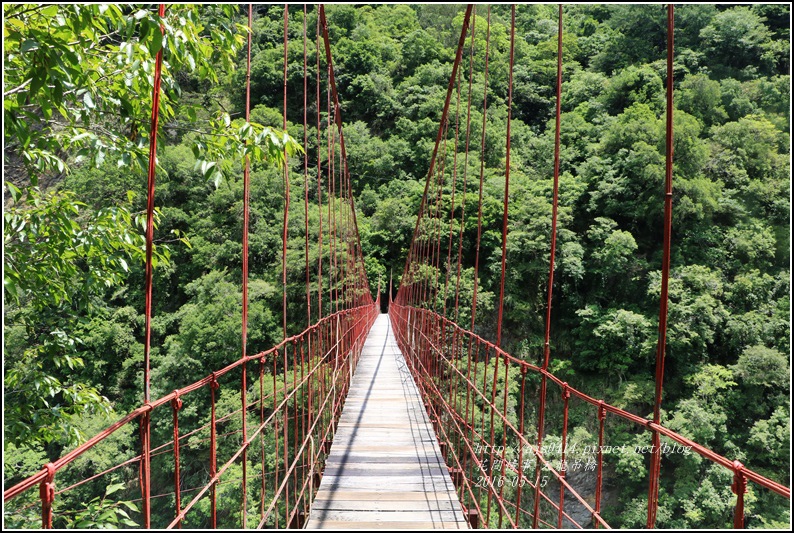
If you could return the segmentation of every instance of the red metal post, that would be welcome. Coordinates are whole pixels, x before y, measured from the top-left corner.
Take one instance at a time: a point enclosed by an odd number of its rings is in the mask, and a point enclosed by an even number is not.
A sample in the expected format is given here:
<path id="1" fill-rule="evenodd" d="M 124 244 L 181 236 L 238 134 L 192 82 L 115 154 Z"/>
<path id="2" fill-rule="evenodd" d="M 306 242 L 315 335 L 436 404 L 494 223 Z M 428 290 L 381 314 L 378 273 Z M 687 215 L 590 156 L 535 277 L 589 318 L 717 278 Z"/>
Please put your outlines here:
<path id="1" fill-rule="evenodd" d="M 744 518 L 744 496 L 747 491 L 747 479 L 744 472 L 744 467 L 742 463 L 737 460 L 733 462 L 734 470 L 734 480 L 731 488 L 733 493 L 737 495 L 737 499 L 734 514 L 734 529 L 744 529 L 745 525 Z"/>
<path id="2" fill-rule="evenodd" d="M 214 478 L 217 472 L 217 456 L 216 458 L 217 442 L 216 413 L 216 391 L 220 386 L 213 371 L 211 383 L 210 384 L 211 402 L 210 440 L 210 459 L 209 472 L 210 478 Z M 211 513 L 210 520 L 212 529 L 217 529 L 217 485 L 213 482 L 211 488 Z"/>
<path id="3" fill-rule="evenodd" d="M 279 443 L 279 420 L 277 416 L 275 416 L 273 421 L 274 431 L 274 449 L 275 453 L 274 464 L 274 494 L 279 486 L 279 454 L 280 450 Z M 273 380 L 273 412 L 275 413 L 278 402 L 277 366 L 277 361 L 279 357 L 279 352 L 275 349 L 273 356 L 272 376 Z M 279 513 L 275 512 L 275 528 L 279 529 Z"/>
<path id="4" fill-rule="evenodd" d="M 500 510 L 498 527 L 502 529 L 503 515 L 501 508 L 504 505 L 503 500 L 503 496 L 505 483 L 506 465 L 507 435 L 507 427 L 504 427 L 501 448 L 501 478 L 502 484 L 499 485 L 499 494 Z M 503 402 L 503 407 L 502 416 L 507 420 L 508 410 L 508 399 L 509 367 L 510 365 L 509 360 L 505 359 L 504 364 L 504 374 L 503 381 L 504 385 Z"/>
<path id="5" fill-rule="evenodd" d="M 565 479 L 567 470 L 566 458 L 569 409 L 569 402 L 571 394 L 567 382 L 564 382 L 562 387 L 563 409 L 563 426 L 562 431 L 561 454 L 560 473 L 562 478 Z M 558 514 L 558 523 L 557 528 L 562 530 L 562 524 L 564 509 L 564 501 L 565 489 L 564 485 L 560 482 L 560 492 Z"/>
<path id="6" fill-rule="evenodd" d="M 45 467 L 46 473 L 45 477 L 40 484 L 40 497 L 42 508 L 42 529 L 53 529 L 53 516 L 52 507 L 55 495 L 54 484 L 55 467 L 53 463 L 48 463 Z"/>
<path id="7" fill-rule="evenodd" d="M 518 450 L 518 483 L 516 501 L 515 524 L 520 527 L 521 498 L 524 481 L 523 464 L 523 458 L 524 446 L 519 443 Z M 520 435 L 524 435 L 525 419 L 525 402 L 526 380 L 528 369 L 529 368 L 522 364 L 521 369 L 520 407 L 519 412 L 519 431 Z"/>
<path id="8" fill-rule="evenodd" d="M 266 482 L 265 484 L 266 474 L 265 451 L 264 428 L 260 433 L 261 454 L 260 458 L 261 466 L 261 479 L 260 514 L 260 520 L 264 520 L 265 506 Z M 263 355 L 259 360 L 259 388 L 260 400 L 259 419 L 260 427 L 264 425 L 264 373 L 265 359 Z"/>
<path id="9" fill-rule="evenodd" d="M 176 515 L 179 516 L 181 509 L 181 497 L 180 454 L 178 415 L 178 411 L 182 408 L 183 402 L 179 396 L 179 390 L 174 390 L 175 397 L 171 401 L 173 416 L 173 437 L 174 471 L 175 501 Z M 182 528 L 182 519 L 177 520 L 177 528 Z"/>
<path id="10" fill-rule="evenodd" d="M 603 451 L 604 429 L 606 417 L 606 412 L 604 402 L 600 401 L 598 409 L 599 431 L 598 441 L 597 462 L 596 488 L 595 501 L 595 512 L 600 515 L 602 488 L 603 481 L 602 477 L 603 471 Z M 600 523 L 594 519 L 594 528 L 598 530 Z"/>

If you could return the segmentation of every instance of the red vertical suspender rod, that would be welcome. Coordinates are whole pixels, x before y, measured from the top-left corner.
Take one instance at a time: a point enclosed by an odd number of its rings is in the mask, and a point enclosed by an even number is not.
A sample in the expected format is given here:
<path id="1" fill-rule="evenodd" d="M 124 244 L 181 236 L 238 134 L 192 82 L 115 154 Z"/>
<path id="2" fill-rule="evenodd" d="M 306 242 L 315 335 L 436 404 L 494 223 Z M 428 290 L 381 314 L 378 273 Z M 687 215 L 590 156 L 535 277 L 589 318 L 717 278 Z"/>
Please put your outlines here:
<path id="1" fill-rule="evenodd" d="M 318 321 L 322 318 L 323 314 L 322 298 L 323 294 L 322 270 L 323 254 L 323 223 L 322 200 L 322 179 L 321 156 L 321 93 L 320 89 L 321 81 L 320 58 L 320 22 L 318 16 L 316 30 L 316 115 L 317 137 L 317 189 L 319 221 L 318 238 Z"/>
<path id="2" fill-rule="evenodd" d="M 658 337 L 656 354 L 655 393 L 653 419 L 655 424 L 660 424 L 660 410 L 662 397 L 668 313 L 668 287 L 670 268 L 672 215 L 673 143 L 673 67 L 674 45 L 674 6 L 668 3 L 667 22 L 667 78 L 666 143 L 663 251 Z M 647 525 L 649 529 L 655 527 L 658 504 L 659 478 L 661 457 L 659 449 L 660 439 L 658 431 L 653 430 L 651 466 L 649 488 Z"/>
<path id="3" fill-rule="evenodd" d="M 505 184 L 503 204 L 503 219 L 500 290 L 497 326 L 497 338 L 496 343 L 497 347 L 501 347 L 506 265 L 506 245 L 508 229 L 509 184 L 511 156 L 511 129 L 514 55 L 515 31 L 515 3 L 511 7 L 511 19 L 509 65 L 507 115 L 506 152 Z M 507 431 L 503 432 L 501 465 L 502 466 L 501 479 L 505 478 L 505 451 L 507 447 Z M 508 390 L 505 386 L 503 404 L 503 416 L 507 417 L 508 401 Z M 505 372 L 504 383 L 508 382 L 509 377 L 507 360 L 505 360 Z M 500 485 L 499 502 L 502 500 L 504 485 Z M 498 527 L 502 527 L 503 517 L 500 511 Z M 523 410 L 518 415 L 523 419 L 524 415 Z M 495 364 L 494 381 L 496 378 L 496 366 Z M 499 360 L 497 355 L 497 366 Z"/>
<path id="4" fill-rule="evenodd" d="M 310 283 L 309 260 L 309 218 L 308 207 L 309 203 L 308 194 L 308 152 L 307 119 L 308 88 L 307 73 L 307 7 L 304 3 L 303 32 L 303 48 L 304 114 L 303 118 L 304 148 L 304 204 L 305 226 L 305 263 L 306 285 L 307 317 L 307 327 L 311 327 L 311 300 Z"/>
<path id="5" fill-rule="evenodd" d="M 453 229 L 455 217 L 455 209 L 457 182 L 457 173 L 458 163 L 457 159 L 458 151 L 460 116 L 460 103 L 462 76 L 462 72 L 460 69 L 458 73 L 456 91 L 456 108 L 455 131 L 453 150 L 453 162 L 452 181 L 451 200 L 448 243 L 447 249 L 448 253 L 447 256 L 445 282 L 443 304 L 442 316 L 447 317 L 447 307 L 448 299 L 449 279 L 452 267 L 451 259 L 452 257 L 453 235 Z M 465 189 L 462 196 L 465 198 Z"/>
<path id="6" fill-rule="evenodd" d="M 342 160 L 340 183 L 341 188 L 343 179 L 347 185 L 350 207 L 352 211 L 352 218 L 355 228 L 357 249 L 361 251 L 361 243 L 357 225 L 355 210 L 355 206 L 350 185 L 350 177 L 348 166 L 346 148 L 343 131 L 339 100 L 336 86 L 327 25 L 324 7 L 321 3 L 319 9 L 319 18 L 325 47 L 326 59 L 328 63 L 329 83 L 334 105 L 334 112 L 339 138 L 340 151 Z"/>
<path id="7" fill-rule="evenodd" d="M 243 250 L 242 273 L 242 358 L 247 356 L 248 297 L 249 230 L 250 214 L 250 157 L 246 151 L 244 163 L 243 178 L 243 225 L 242 244 Z M 252 43 L 252 4 L 248 5 L 247 67 L 246 72 L 246 94 L 245 117 L 246 122 L 250 122 L 251 51 Z M 244 363 L 241 368 L 242 437 L 242 443 L 247 442 L 247 423 L 246 419 L 247 409 L 247 364 Z M 242 479 L 241 526 L 245 529 L 247 520 L 247 448 L 243 448 L 242 458 Z"/>
<path id="8" fill-rule="evenodd" d="M 153 243 L 154 221 L 155 182 L 157 139 L 163 54 L 162 47 L 156 56 L 153 88 L 147 190 L 146 256 L 145 271 L 145 333 L 144 356 L 144 402 L 148 403 L 150 399 L 150 368 L 153 268 Z M 145 528 L 150 528 L 151 511 L 150 506 L 150 476 L 151 454 L 150 412 L 146 411 L 141 418 L 141 437 L 142 443 L 141 474 L 142 503 Z M 165 4 L 160 4 L 158 10 L 159 17 L 165 17 Z M 164 28 L 161 24 L 160 31 L 164 34 Z"/>
<path id="9" fill-rule="evenodd" d="M 488 66 L 489 64 L 490 40 L 490 18 L 491 10 L 489 4 L 487 12 L 486 47 L 484 73 L 483 116 L 483 120 L 481 138 L 481 149 L 480 158 L 481 160 L 479 182 L 478 217 L 478 224 L 475 254 L 474 279 L 470 331 L 474 331 L 476 316 L 478 289 L 478 281 L 479 261 L 482 230 L 482 207 L 483 193 L 485 146 L 485 138 L 487 119 Z"/>
<path id="10" fill-rule="evenodd" d="M 508 227 L 509 184 L 510 176 L 511 150 L 511 129 L 512 107 L 513 81 L 514 48 L 515 38 L 515 3 L 511 7 L 511 19 L 509 65 L 508 99 L 507 106 L 506 160 L 503 208 L 502 248 L 501 257 L 501 267 L 500 290 L 498 310 L 496 346 L 501 347 L 503 311 L 505 284 L 506 256 L 506 246 Z M 558 158 L 555 158 L 555 166 L 557 166 Z"/>
<path id="11" fill-rule="evenodd" d="M 419 212 L 413 235 L 412 243 L 418 234 L 419 225 L 424 208 L 431 176 L 433 175 L 438 150 L 444 130 L 444 126 L 447 119 L 448 111 L 454 86 L 455 76 L 462 56 L 462 52 L 471 16 L 473 5 L 468 3 L 464 19 L 461 34 L 458 45 L 452 73 L 448 86 L 447 93 L 437 136 L 434 150 L 431 157 L 429 169 L 424 191 L 420 205 Z M 406 274 L 413 255 L 409 251 L 404 268 L 403 275 L 403 279 L 406 279 Z M 404 285 L 401 281 L 401 292 Z"/>
<path id="12" fill-rule="evenodd" d="M 556 248 L 560 154 L 560 127 L 561 105 L 562 65 L 562 38 L 563 34 L 562 17 L 562 3 L 558 7 L 557 91 L 555 119 L 555 139 L 552 212 L 552 219 L 550 260 L 547 293 L 547 305 L 546 310 L 542 368 L 544 372 L 548 369 L 550 357 L 550 332 Z M 547 390 L 547 377 L 545 373 L 541 376 L 540 406 L 539 404 L 537 445 L 539 450 L 542 444 L 544 429 L 545 410 Z M 533 527 L 538 528 L 540 487 L 539 483 L 540 463 L 537 463 L 535 481 L 536 480 L 533 519 Z"/>
<path id="13" fill-rule="evenodd" d="M 288 221 L 290 201 L 290 190 L 288 162 L 288 155 L 285 148 L 284 159 L 284 195 L 285 201 L 283 219 L 283 232 L 282 237 L 283 241 L 282 254 L 282 278 L 283 336 L 287 338 L 287 270 L 286 259 L 288 232 Z M 287 130 L 287 76 L 288 54 L 288 23 L 289 17 L 288 8 L 288 4 L 284 4 L 284 34 L 283 39 L 284 47 L 283 74 L 283 128 L 286 133 Z"/>
<path id="14" fill-rule="evenodd" d="M 463 231 L 465 224 L 466 195 L 468 183 L 468 166 L 471 132 L 471 113 L 472 97 L 473 75 L 473 67 L 476 21 L 476 10 L 475 15 L 472 19 L 470 41 L 470 51 L 469 74 L 467 100 L 466 123 L 466 131 L 465 152 L 463 174 L 463 194 L 461 204 L 461 215 L 459 228 L 457 262 L 455 297 L 455 313 L 454 320 L 457 324 L 459 317 L 459 305 L 462 255 L 463 235 Z"/>

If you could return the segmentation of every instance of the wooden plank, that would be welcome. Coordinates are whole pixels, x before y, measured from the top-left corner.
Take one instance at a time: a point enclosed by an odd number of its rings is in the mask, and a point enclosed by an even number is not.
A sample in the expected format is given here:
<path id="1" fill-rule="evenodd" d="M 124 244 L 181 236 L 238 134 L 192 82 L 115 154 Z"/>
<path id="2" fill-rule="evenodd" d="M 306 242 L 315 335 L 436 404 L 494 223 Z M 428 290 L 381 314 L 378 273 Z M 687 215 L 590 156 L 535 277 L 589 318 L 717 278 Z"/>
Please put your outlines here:
<path id="1" fill-rule="evenodd" d="M 348 456 L 343 460 L 334 459 L 326 462 L 326 469 L 350 467 L 351 468 L 364 468 L 371 469 L 375 471 L 394 469 L 428 467 L 446 468 L 445 464 L 433 458 L 417 458 L 409 456 L 404 457 L 388 455 L 379 456 L 371 455 L 360 455 L 356 456 Z"/>
<path id="2" fill-rule="evenodd" d="M 453 511 L 376 511 L 317 509 L 315 514 L 318 521 L 373 522 L 453 522 L 462 521 L 462 516 L 459 520 L 459 514 Z"/>
<path id="3" fill-rule="evenodd" d="M 354 490 L 358 489 L 371 490 L 375 490 L 394 489 L 400 491 L 423 491 L 429 493 L 433 493 L 437 491 L 450 492 L 455 489 L 452 484 L 446 485 L 439 480 L 433 480 L 419 481 L 407 479 L 395 478 L 388 479 L 388 484 L 384 478 L 364 478 L 351 476 L 336 478 L 323 478 L 322 482 L 326 483 L 325 490 Z"/>
<path id="4" fill-rule="evenodd" d="M 459 503 L 450 499 L 433 501 L 427 500 L 417 500 L 413 501 L 401 500 L 381 500 L 377 501 L 359 500 L 321 500 L 315 499 L 311 509 L 323 510 L 376 511 L 458 511 L 459 507 Z"/>
<path id="5" fill-rule="evenodd" d="M 347 396 L 319 488 L 306 528 L 341 529 L 468 529 L 459 500 L 419 393 L 391 332 L 387 315 L 381 315 L 368 335 Z"/>
<path id="6" fill-rule="evenodd" d="M 306 529 L 322 529 L 359 530 L 384 529 L 388 530 L 399 529 L 403 530 L 407 529 L 416 530 L 439 529 L 468 529 L 468 525 L 464 522 L 452 522 L 448 523 L 430 522 L 370 522 L 332 521 L 314 522 L 310 521 L 307 525 Z"/>
<path id="7" fill-rule="evenodd" d="M 315 501 L 322 500 L 337 501 L 335 500 L 356 501 L 384 501 L 391 500 L 416 502 L 431 501 L 449 501 L 458 502 L 457 495 L 453 492 L 441 492 L 429 493 L 417 491 L 408 491 L 386 490 L 375 491 L 359 490 L 347 490 L 331 491 L 321 488 L 315 497 Z"/>
<path id="8" fill-rule="evenodd" d="M 387 478 L 389 483 L 395 478 L 400 478 L 396 481 L 401 482 L 406 479 L 410 479 L 424 483 L 429 480 L 435 482 L 436 477 L 443 479 L 448 475 L 448 470 L 437 467 L 425 467 L 389 469 L 380 470 L 375 473 L 370 469 L 366 468 L 359 468 L 341 467 L 333 469 L 327 469 L 323 474 L 323 478 L 329 477 L 342 478 L 352 477 L 359 478 L 378 478 L 385 482 Z"/>

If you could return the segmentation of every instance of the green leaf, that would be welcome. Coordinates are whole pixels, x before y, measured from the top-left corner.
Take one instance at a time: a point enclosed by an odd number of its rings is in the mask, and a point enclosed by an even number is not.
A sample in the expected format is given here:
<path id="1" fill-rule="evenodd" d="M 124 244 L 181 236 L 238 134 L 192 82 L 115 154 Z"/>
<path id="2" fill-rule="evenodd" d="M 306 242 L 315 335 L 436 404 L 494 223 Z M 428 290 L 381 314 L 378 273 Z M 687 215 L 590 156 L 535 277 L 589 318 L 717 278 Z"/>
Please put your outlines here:
<path id="1" fill-rule="evenodd" d="M 123 483 L 115 483 L 117 484 L 112 484 L 107 487 L 106 490 L 105 495 L 108 496 L 125 488 L 125 484 Z"/>
<path id="2" fill-rule="evenodd" d="M 39 49 L 39 43 L 32 39 L 26 39 L 22 44 L 19 50 L 23 53 L 34 51 Z"/>
<path id="3" fill-rule="evenodd" d="M 29 95 L 36 95 L 44 84 L 44 77 L 42 71 L 38 71 L 32 76 L 31 83 L 29 87 Z"/>
<path id="4" fill-rule="evenodd" d="M 118 503 L 125 506 L 132 511 L 136 512 L 140 511 L 137 505 L 133 502 L 127 501 L 121 501 Z"/>
<path id="5" fill-rule="evenodd" d="M 57 106 L 63 101 L 63 85 L 60 80 L 56 79 L 53 82 L 52 98 Z"/>
<path id="6" fill-rule="evenodd" d="M 149 50 L 153 57 L 160 51 L 163 45 L 163 32 L 158 28 L 152 32 L 152 37 L 149 43 Z"/>

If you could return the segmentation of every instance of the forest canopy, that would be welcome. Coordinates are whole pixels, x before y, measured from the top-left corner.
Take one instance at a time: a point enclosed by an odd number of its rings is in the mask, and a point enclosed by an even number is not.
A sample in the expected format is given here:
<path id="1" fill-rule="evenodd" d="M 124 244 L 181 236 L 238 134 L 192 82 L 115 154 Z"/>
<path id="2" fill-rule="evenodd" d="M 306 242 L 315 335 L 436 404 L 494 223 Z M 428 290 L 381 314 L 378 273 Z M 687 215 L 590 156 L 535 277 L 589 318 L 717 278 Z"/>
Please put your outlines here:
<path id="1" fill-rule="evenodd" d="M 4 484 L 7 488 L 139 405 L 142 398 L 144 280 L 142 215 L 146 204 L 146 157 L 154 56 L 163 48 L 165 63 L 158 170 L 151 395 L 158 397 L 220 368 L 240 352 L 242 153 L 252 153 L 249 351 L 265 350 L 281 339 L 281 220 L 285 193 L 275 155 L 295 142 L 265 135 L 282 127 L 283 5 L 254 6 L 250 131 L 244 122 L 246 13 L 234 5 L 171 6 L 162 20 L 150 6 L 5 5 L 4 14 Z M 675 139 L 672 263 L 663 424 L 781 483 L 790 484 L 790 16 L 787 4 L 724 5 L 688 4 L 676 6 L 674 83 Z M 576 4 L 564 7 L 560 206 L 550 370 L 581 390 L 644 417 L 652 412 L 654 355 L 660 291 L 664 161 L 666 21 L 664 5 Z M 414 227 L 462 23 L 463 5 L 326 5 L 362 248 L 372 288 L 398 284 Z M 512 354 L 536 363 L 542 354 L 551 216 L 557 34 L 557 6 L 524 3 L 517 6 L 504 346 Z M 498 294 L 506 127 L 510 5 L 491 7 L 491 48 L 477 334 L 495 337 L 494 294 Z M 729 527 L 732 509 L 729 478 L 696 457 L 676 457 L 663 465 L 658 527 Z M 644 526 L 647 464 L 615 464 L 613 526 Z M 781 528 L 790 522 L 787 500 L 750 488 L 748 526 Z M 463 295 L 471 297 L 476 232 L 477 183 L 468 187 L 463 248 Z M 303 255 L 289 255 L 289 332 L 305 328 Z M 91 455 L 73 475 L 135 455 L 136 440 L 127 433 Z M 303 5 L 289 7 L 289 56 L 302 59 Z M 288 95 L 288 135 L 302 140 L 302 92 Z M 610 445 L 634 443 L 636 431 L 617 422 L 609 427 Z M 303 204 L 291 206 L 289 239 L 303 242 Z M 101 510 L 68 518 L 61 526 L 96 524 Z M 35 525 L 35 519 L 6 508 L 6 525 Z M 592 433 L 596 423 L 573 410 L 572 423 Z M 115 499 L 135 499 L 135 486 L 113 489 Z M 65 505 L 91 502 L 96 495 L 86 488 Z M 310 5 L 306 21 L 312 44 L 318 15 Z M 303 70 L 290 69 L 287 84 L 303 87 Z M 483 94 L 482 67 L 473 79 L 474 94 Z M 485 6 L 477 6 L 476 27 L 486 28 Z M 302 157 L 289 157 L 290 172 L 302 173 Z M 137 522 L 137 510 L 114 518 Z M 196 464 L 185 476 L 204 476 Z M 302 182 L 292 192 L 303 197 Z"/>

